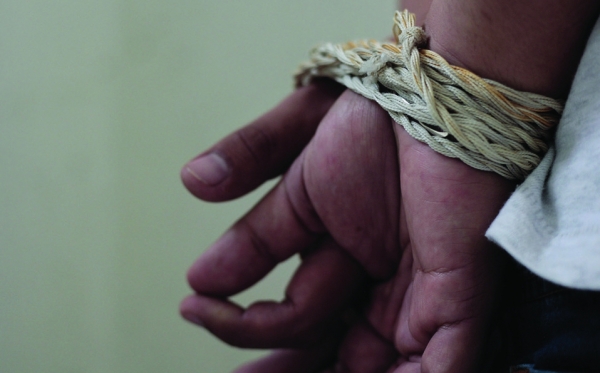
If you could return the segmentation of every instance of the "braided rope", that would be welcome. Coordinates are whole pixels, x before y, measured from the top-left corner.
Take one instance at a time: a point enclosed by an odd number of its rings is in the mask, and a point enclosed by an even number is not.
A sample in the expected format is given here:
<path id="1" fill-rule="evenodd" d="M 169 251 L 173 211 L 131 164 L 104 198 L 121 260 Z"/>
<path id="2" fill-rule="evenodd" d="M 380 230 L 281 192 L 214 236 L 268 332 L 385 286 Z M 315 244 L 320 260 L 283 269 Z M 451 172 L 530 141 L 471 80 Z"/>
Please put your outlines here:
<path id="1" fill-rule="evenodd" d="M 295 77 L 298 85 L 306 85 L 315 77 L 331 77 L 355 92 L 375 101 L 414 138 L 427 144 L 437 152 L 449 157 L 458 158 L 470 166 L 480 170 L 493 171 L 506 178 L 522 180 L 538 165 L 548 148 L 548 142 L 563 110 L 563 102 L 536 94 L 517 91 L 492 80 L 483 79 L 465 69 L 450 65 L 435 52 L 419 48 L 426 45 L 427 37 L 423 29 L 414 25 L 414 15 L 405 11 L 395 13 L 393 31 L 396 43 L 383 43 L 372 40 L 366 40 L 337 44 L 326 43 L 313 49 L 310 54 L 310 61 L 303 63 Z"/>

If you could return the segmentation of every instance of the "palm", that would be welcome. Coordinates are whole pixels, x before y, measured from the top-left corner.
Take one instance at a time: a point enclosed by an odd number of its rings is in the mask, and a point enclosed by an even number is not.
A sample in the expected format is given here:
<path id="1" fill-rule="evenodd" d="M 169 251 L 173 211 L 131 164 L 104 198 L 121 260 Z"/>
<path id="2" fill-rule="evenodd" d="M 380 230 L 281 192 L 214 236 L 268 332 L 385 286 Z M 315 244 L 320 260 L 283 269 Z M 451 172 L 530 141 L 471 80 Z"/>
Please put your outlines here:
<path id="1" fill-rule="evenodd" d="M 328 333 L 336 333 L 321 326 L 338 318 L 365 282 L 364 271 L 375 284 L 371 289 L 365 320 L 356 322 L 338 349 L 337 366 L 351 372 L 385 372 L 392 366 L 399 372 L 419 371 L 423 368 L 432 371 L 468 371 L 475 363 L 471 357 L 481 343 L 492 300 L 497 271 L 495 253 L 482 236 L 510 190 L 510 186 L 492 174 L 477 172 L 459 162 L 436 154 L 390 123 L 388 116 L 373 104 L 349 92 L 340 98 L 319 126 L 316 133 L 275 190 L 232 229 L 234 237 L 226 244 L 240 247 L 230 262 L 214 267 L 225 248 L 218 247 L 198 261 L 190 272 L 190 282 L 199 294 L 182 307 L 184 315 L 191 309 L 214 334 L 231 343 L 251 347 L 278 347 L 301 346 L 319 339 L 327 340 L 324 344 L 338 345 L 326 339 Z M 232 294 L 254 283 L 278 261 L 286 258 L 295 252 L 304 252 L 305 261 L 288 288 L 288 299 L 297 298 L 295 311 L 285 311 L 287 304 L 259 303 L 244 311 L 218 298 Z M 297 371 L 316 371 L 326 357 L 320 350 L 289 350 L 244 367 L 243 372 L 290 372 L 290 361 L 303 361 L 293 365 Z M 225 281 L 213 279 L 225 270 L 233 274 Z M 260 250 L 246 248 L 256 246 L 255 232 L 260 232 Z M 252 270 L 241 270 L 249 261 L 254 263 Z M 256 252 L 263 252 L 270 251 L 266 259 Z"/>

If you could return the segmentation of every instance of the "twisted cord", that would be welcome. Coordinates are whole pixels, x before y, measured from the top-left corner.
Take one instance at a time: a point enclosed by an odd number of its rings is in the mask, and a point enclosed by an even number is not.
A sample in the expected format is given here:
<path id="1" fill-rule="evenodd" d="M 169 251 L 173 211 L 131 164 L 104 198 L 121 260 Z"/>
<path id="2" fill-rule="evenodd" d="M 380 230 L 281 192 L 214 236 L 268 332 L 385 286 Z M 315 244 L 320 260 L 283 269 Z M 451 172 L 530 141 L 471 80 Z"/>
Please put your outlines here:
<path id="1" fill-rule="evenodd" d="M 429 145 L 435 151 L 449 157 L 457 158 L 477 169 L 495 172 L 508 179 L 522 180 L 537 166 L 548 149 L 548 142 L 563 110 L 563 102 L 537 94 L 517 91 L 492 80 L 483 79 L 465 69 L 450 65 L 437 53 L 423 48 L 427 43 L 427 37 L 423 29 L 415 26 L 414 15 L 405 11 L 395 13 L 393 33 L 396 43 L 383 43 L 373 40 L 364 40 L 338 44 L 324 43 L 311 51 L 309 61 L 301 65 L 295 77 L 297 85 L 305 85 L 317 77 L 330 77 L 357 93 L 376 102 L 414 138 Z"/>

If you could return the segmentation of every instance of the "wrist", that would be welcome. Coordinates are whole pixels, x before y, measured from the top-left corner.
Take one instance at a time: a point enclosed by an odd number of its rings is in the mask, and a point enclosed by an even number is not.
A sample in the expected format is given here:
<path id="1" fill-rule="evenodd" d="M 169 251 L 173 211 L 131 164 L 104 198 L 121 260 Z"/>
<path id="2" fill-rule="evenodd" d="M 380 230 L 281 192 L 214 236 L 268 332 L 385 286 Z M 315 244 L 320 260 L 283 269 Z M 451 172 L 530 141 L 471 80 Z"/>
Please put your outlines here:
<path id="1" fill-rule="evenodd" d="M 425 28 L 430 38 L 428 47 L 442 56 L 451 64 L 463 67 L 482 77 L 494 80 L 516 89 L 537 93 L 557 98 L 564 98 L 568 93 L 569 88 L 590 31 L 597 16 L 600 6 L 597 1 L 565 2 L 555 0 L 547 1 L 493 0 L 489 1 L 473 0 L 434 0 L 425 19 Z"/>

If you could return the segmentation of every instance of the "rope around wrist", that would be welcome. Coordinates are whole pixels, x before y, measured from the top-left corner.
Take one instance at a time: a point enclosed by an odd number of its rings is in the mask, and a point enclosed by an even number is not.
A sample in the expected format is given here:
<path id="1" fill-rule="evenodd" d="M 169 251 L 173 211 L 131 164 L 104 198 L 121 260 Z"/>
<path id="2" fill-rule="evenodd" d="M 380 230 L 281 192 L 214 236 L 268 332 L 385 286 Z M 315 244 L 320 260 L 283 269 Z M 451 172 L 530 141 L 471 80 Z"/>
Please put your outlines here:
<path id="1" fill-rule="evenodd" d="M 414 138 L 429 145 L 435 151 L 449 157 L 458 158 L 468 165 L 477 169 L 495 172 L 508 179 L 522 180 L 538 165 L 548 148 L 548 142 L 563 110 L 563 102 L 537 94 L 517 91 L 494 81 L 483 79 L 465 69 L 450 65 L 437 53 L 423 48 L 428 41 L 423 29 L 414 25 L 414 15 L 405 11 L 395 13 L 393 31 L 396 43 L 383 43 L 372 40 L 367 40 L 336 44 L 327 43 L 314 48 L 310 54 L 310 60 L 302 65 L 295 77 L 297 85 L 308 85 L 313 78 L 320 77 L 332 78 L 358 94 L 375 101 L 389 113 L 395 122 L 401 125 Z"/>

